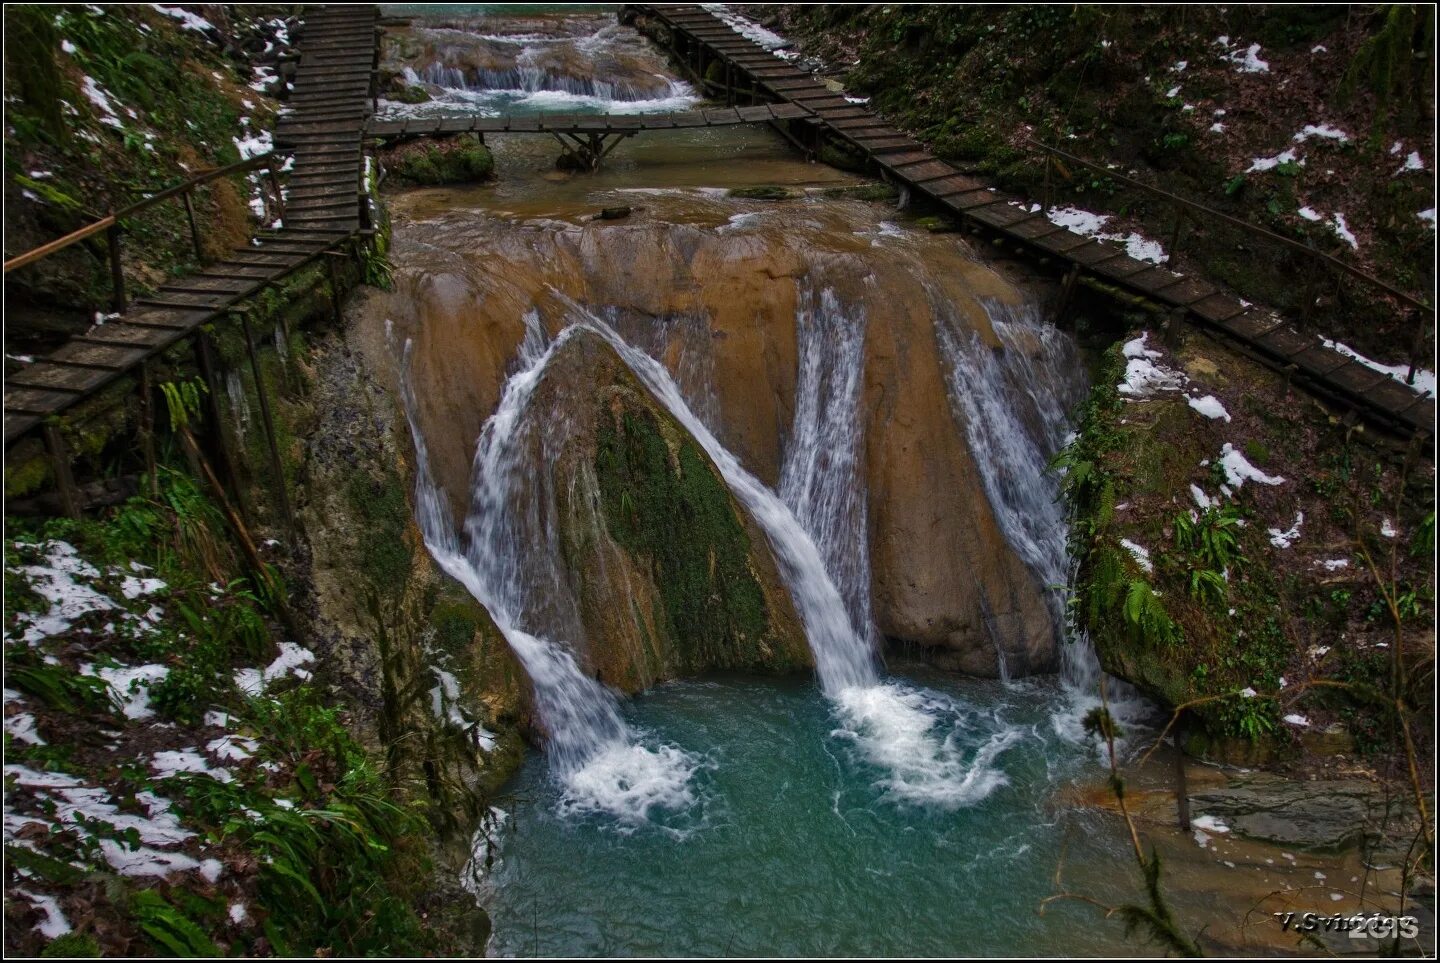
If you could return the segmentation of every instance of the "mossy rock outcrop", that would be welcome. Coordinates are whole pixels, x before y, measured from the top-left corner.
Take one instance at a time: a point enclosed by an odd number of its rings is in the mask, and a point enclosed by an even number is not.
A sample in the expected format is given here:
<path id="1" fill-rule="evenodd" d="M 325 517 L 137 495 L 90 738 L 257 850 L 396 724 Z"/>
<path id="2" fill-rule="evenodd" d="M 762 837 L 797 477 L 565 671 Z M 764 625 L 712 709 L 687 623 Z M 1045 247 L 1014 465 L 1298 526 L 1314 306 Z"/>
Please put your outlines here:
<path id="1" fill-rule="evenodd" d="M 389 151 L 382 159 L 392 180 L 401 183 L 423 186 L 432 186 L 483 182 L 492 178 L 494 170 L 494 159 L 488 148 L 474 134 L 462 134 L 456 137 L 439 140 L 431 140 L 402 145 Z"/>
<path id="2" fill-rule="evenodd" d="M 562 548 L 587 635 L 587 656 L 596 674 L 607 683 L 635 692 L 662 680 L 720 668 L 783 673 L 812 665 L 806 638 L 764 534 L 733 497 L 722 475 L 696 439 L 656 400 L 600 335 L 583 332 L 571 337 L 550 364 L 533 403 L 573 416 L 570 438 L 552 467 Z"/>

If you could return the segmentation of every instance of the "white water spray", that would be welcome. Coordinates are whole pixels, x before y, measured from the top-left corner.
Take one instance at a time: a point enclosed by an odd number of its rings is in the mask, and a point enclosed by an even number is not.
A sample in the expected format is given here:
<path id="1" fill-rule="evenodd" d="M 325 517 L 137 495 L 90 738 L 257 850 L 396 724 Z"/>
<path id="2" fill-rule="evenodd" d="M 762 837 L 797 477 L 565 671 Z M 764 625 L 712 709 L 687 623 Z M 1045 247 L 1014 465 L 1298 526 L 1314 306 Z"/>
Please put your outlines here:
<path id="1" fill-rule="evenodd" d="M 583 672 L 570 652 L 580 630 L 577 609 L 560 574 L 552 500 L 527 469 L 537 434 L 547 428 L 527 417 L 529 402 L 550 358 L 566 340 L 569 330 L 547 347 L 536 314 L 528 317 L 516 371 L 505 384 L 497 410 L 483 426 L 474 462 L 471 506 L 462 537 L 454 528 L 446 495 L 434 482 L 409 375 L 411 343 L 407 341 L 402 367 L 401 392 L 416 451 L 416 516 L 428 549 L 441 568 L 464 585 L 491 614 L 532 681 L 537 713 L 548 734 L 548 758 L 566 788 L 563 806 L 573 812 L 603 811 L 631 824 L 648 820 L 656 811 L 684 811 L 696 802 L 690 779 L 702 763 L 676 746 L 647 747 L 639 743 L 620 715 L 615 694 Z"/>

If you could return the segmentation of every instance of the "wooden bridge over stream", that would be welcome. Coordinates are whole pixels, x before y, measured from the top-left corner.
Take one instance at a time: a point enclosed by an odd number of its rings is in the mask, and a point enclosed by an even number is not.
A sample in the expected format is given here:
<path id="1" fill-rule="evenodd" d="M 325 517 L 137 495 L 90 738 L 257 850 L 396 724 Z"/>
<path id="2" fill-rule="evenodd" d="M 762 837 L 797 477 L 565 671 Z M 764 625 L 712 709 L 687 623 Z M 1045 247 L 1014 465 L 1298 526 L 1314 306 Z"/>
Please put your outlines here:
<path id="1" fill-rule="evenodd" d="M 199 367 L 210 383 L 212 406 L 220 388 L 204 325 L 235 316 L 244 330 L 252 364 L 259 371 L 244 302 L 316 260 L 350 257 L 373 230 L 369 143 L 429 135 L 549 133 L 593 167 L 619 141 L 641 132 L 756 123 L 769 123 L 807 151 L 823 136 L 835 138 L 865 158 L 880 176 L 943 210 L 974 234 L 1065 270 L 1065 298 L 1081 278 L 1090 278 L 1163 307 L 1303 384 L 1402 436 L 1433 433 L 1436 403 L 1262 308 L 1251 306 L 1211 284 L 1129 256 L 1123 248 L 1055 225 L 1042 211 L 952 167 L 864 106 L 770 53 L 700 6 L 688 3 L 624 6 L 621 20 L 645 27 L 702 86 L 726 100 L 725 106 L 669 114 L 486 117 L 460 114 L 420 119 L 374 120 L 381 32 L 378 8 L 369 5 L 307 6 L 298 36 L 299 61 L 293 93 L 276 129 L 277 152 L 203 174 L 5 263 L 6 275 L 63 248 L 104 234 L 113 280 L 113 316 L 5 379 L 4 398 L 5 448 L 38 429 L 44 435 L 63 503 L 74 511 L 68 459 L 55 417 L 137 369 L 142 392 L 149 393 L 146 362 L 184 340 L 193 338 Z M 149 206 L 178 198 L 186 205 L 198 260 L 201 250 L 189 193 L 217 176 L 267 170 L 284 226 L 260 231 L 248 245 L 132 301 L 127 298 L 121 258 L 123 219 Z M 1387 288 L 1426 317 L 1433 332 L 1433 308 Z M 273 458 L 278 462 L 264 390 L 260 404 Z"/>

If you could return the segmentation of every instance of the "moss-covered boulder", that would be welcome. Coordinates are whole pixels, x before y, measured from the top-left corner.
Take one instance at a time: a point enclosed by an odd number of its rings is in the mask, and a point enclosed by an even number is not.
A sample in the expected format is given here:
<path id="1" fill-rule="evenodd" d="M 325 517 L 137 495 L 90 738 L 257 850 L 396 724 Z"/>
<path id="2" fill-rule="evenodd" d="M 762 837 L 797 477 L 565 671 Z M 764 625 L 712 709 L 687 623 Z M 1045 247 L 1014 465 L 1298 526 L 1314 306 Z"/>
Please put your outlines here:
<path id="1" fill-rule="evenodd" d="M 573 335 L 552 361 L 533 403 L 571 422 L 568 438 L 552 467 L 564 558 L 580 609 L 591 667 L 606 683 L 636 692 L 661 680 L 719 668 L 753 671 L 790 671 L 812 665 L 808 644 L 764 534 L 733 497 L 719 471 L 695 438 L 651 395 L 609 345 L 596 334 Z"/>
<path id="2" fill-rule="evenodd" d="M 484 182 L 493 177 L 494 159 L 488 148 L 474 134 L 462 134 L 452 138 L 412 142 L 391 149 L 381 157 L 392 181 L 405 184 L 427 186 Z"/>

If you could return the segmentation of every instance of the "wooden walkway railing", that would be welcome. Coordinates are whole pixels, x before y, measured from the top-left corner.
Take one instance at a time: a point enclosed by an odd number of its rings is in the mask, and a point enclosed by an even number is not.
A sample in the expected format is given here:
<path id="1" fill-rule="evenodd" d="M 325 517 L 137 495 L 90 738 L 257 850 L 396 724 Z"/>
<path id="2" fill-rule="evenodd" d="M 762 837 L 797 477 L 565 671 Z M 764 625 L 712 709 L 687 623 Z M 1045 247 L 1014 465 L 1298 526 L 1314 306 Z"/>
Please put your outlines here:
<path id="1" fill-rule="evenodd" d="M 374 98 L 374 68 L 378 61 L 377 8 L 369 5 L 308 7 L 300 40 L 301 55 L 290 107 L 296 119 L 337 121 L 344 129 L 296 145 L 282 198 L 283 228 L 260 231 L 247 246 L 238 248 L 194 274 L 172 280 L 152 294 L 127 300 L 119 250 L 125 216 L 177 196 L 189 206 L 190 193 L 202 183 L 237 172 L 275 166 L 270 154 L 201 174 L 55 241 L 5 262 L 6 275 L 86 238 L 107 233 L 116 312 L 121 316 L 96 324 L 42 360 L 27 365 L 5 379 L 4 424 L 6 448 L 42 424 L 60 478 L 66 460 L 51 420 L 196 332 L 207 322 L 235 311 L 246 300 L 300 268 L 341 247 L 370 226 L 370 199 L 365 192 L 361 132 Z M 191 210 L 190 223 L 198 257 L 201 245 Z"/>
<path id="2" fill-rule="evenodd" d="M 719 74 L 728 98 L 795 104 L 811 112 L 828 133 L 863 153 L 881 176 L 934 203 L 973 231 L 995 237 L 1018 251 L 1067 265 L 1067 291 L 1082 275 L 1137 295 L 1222 336 L 1253 357 L 1294 377 L 1296 381 L 1353 409 L 1379 425 L 1404 435 L 1434 432 L 1435 400 L 1339 351 L 1314 334 L 1302 332 L 1270 310 L 1245 303 L 1202 278 L 1186 276 L 1134 258 L 1118 245 L 1084 236 L 1056 224 L 1021 199 L 999 191 L 984 181 L 962 173 L 861 104 L 855 103 L 746 38 L 698 4 L 626 4 L 620 16 L 628 22 L 644 16 L 664 27 L 672 55 L 698 79 Z"/>

